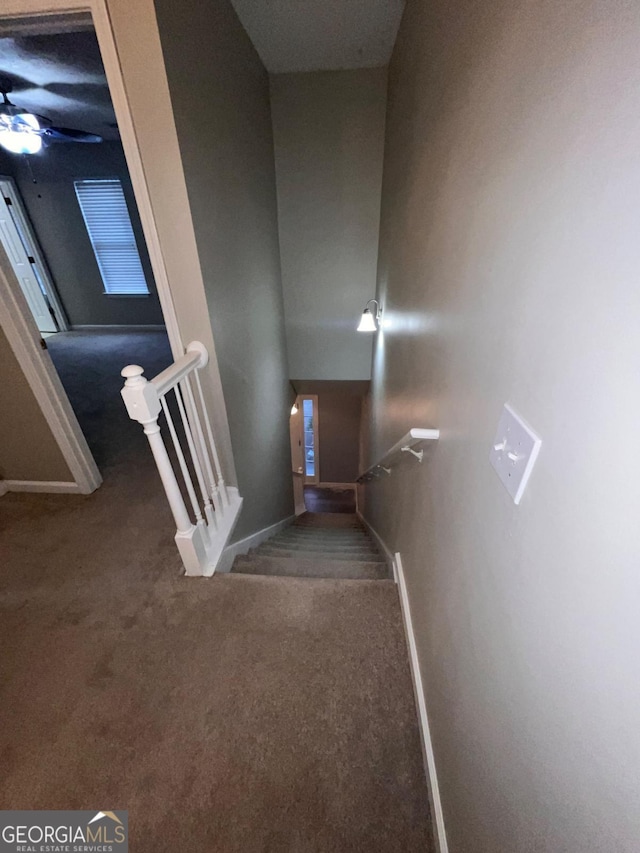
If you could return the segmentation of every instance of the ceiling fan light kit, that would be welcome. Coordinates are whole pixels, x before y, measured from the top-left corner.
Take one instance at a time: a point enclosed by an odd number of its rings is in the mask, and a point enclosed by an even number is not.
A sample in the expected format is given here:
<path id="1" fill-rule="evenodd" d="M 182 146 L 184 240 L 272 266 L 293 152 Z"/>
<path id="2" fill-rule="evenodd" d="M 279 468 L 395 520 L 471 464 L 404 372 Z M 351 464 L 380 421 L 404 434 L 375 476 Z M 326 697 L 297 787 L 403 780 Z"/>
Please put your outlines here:
<path id="1" fill-rule="evenodd" d="M 11 153 L 20 154 L 35 154 L 41 151 L 44 142 L 98 143 L 103 141 L 102 136 L 71 128 L 57 127 L 46 117 L 31 113 L 12 103 L 7 96 L 13 89 L 11 81 L 4 77 L 0 77 L 0 93 L 4 101 L 0 104 L 0 146 Z"/>
<path id="2" fill-rule="evenodd" d="M 27 113 L 20 113 L 12 116 L 0 111 L 0 145 L 11 153 L 22 154 L 34 154 L 40 152 L 42 145 L 42 139 L 38 132 L 40 128 L 40 124 L 34 115 Z"/>

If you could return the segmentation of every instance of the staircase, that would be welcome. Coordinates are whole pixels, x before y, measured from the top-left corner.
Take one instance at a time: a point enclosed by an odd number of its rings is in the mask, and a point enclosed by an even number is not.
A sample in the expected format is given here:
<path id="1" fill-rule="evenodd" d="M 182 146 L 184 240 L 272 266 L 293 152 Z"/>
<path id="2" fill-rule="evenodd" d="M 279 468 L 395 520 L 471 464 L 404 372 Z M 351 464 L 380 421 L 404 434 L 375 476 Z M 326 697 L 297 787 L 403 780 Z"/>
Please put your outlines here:
<path id="1" fill-rule="evenodd" d="M 355 514 L 341 513 L 306 513 L 301 515 L 296 522 L 245 555 L 236 557 L 231 572 L 256 575 L 359 580 L 389 580 L 389 571 L 384 558 Z"/>

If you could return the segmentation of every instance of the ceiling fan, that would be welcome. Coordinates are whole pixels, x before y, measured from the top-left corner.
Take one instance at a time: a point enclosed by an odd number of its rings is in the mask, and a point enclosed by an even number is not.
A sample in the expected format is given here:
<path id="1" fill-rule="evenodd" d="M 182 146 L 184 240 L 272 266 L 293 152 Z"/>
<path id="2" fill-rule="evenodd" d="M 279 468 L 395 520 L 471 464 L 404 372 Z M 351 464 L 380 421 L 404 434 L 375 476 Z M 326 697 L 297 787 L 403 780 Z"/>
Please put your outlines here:
<path id="1" fill-rule="evenodd" d="M 43 144 L 63 142 L 88 143 L 98 143 L 103 141 L 102 136 L 76 129 L 54 126 L 51 120 L 44 116 L 32 113 L 12 103 L 8 97 L 14 86 L 7 77 L 0 77 L 0 91 L 3 101 L 0 105 L 0 146 L 13 153 L 34 154 L 40 151 Z"/>

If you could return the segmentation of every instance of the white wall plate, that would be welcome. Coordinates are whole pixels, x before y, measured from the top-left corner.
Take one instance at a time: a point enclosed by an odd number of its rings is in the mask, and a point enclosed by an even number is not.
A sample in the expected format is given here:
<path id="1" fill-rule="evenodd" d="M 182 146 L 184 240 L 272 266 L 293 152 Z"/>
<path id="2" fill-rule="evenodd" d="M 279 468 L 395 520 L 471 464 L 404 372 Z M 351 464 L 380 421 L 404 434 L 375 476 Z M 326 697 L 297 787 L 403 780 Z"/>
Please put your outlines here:
<path id="1" fill-rule="evenodd" d="M 509 404 L 505 404 L 490 454 L 490 461 L 515 504 L 519 504 L 541 447 L 541 440 L 522 418 L 516 414 Z"/>

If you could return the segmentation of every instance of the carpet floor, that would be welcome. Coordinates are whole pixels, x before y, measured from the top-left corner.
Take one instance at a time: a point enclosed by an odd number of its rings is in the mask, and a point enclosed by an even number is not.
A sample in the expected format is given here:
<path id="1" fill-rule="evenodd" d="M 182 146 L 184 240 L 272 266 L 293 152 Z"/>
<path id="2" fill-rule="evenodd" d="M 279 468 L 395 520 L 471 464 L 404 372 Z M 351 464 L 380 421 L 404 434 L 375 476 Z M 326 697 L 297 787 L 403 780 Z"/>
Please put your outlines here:
<path id="1" fill-rule="evenodd" d="M 172 533 L 172 521 L 149 455 L 103 443 L 105 483 L 91 496 L 7 494 L 0 501 L 0 809 L 128 809 L 132 853 L 171 853 L 203 850 L 212 853 L 335 853 L 432 851 L 430 818 L 408 662 L 396 587 L 391 580 L 265 576 L 233 573 L 208 579 L 183 579 Z M 308 515 L 300 520 L 301 534 L 326 527 L 326 518 Z M 354 524 L 345 514 L 335 529 L 347 537 Z M 83 400 L 88 414 L 100 401 Z"/>
<path id="2" fill-rule="evenodd" d="M 47 338 L 47 348 L 101 473 L 108 474 L 112 466 L 125 462 L 146 464 L 149 453 L 147 440 L 141 428 L 129 419 L 120 394 L 124 381 L 119 372 L 130 363 L 142 364 L 149 380 L 173 361 L 166 332 L 157 330 L 123 332 L 106 330 L 60 332 Z"/>
<path id="3" fill-rule="evenodd" d="M 304 501 L 306 509 L 310 512 L 333 513 L 354 513 L 356 509 L 355 492 L 353 489 L 344 489 L 337 487 L 320 487 L 309 485 L 304 485 Z"/>

